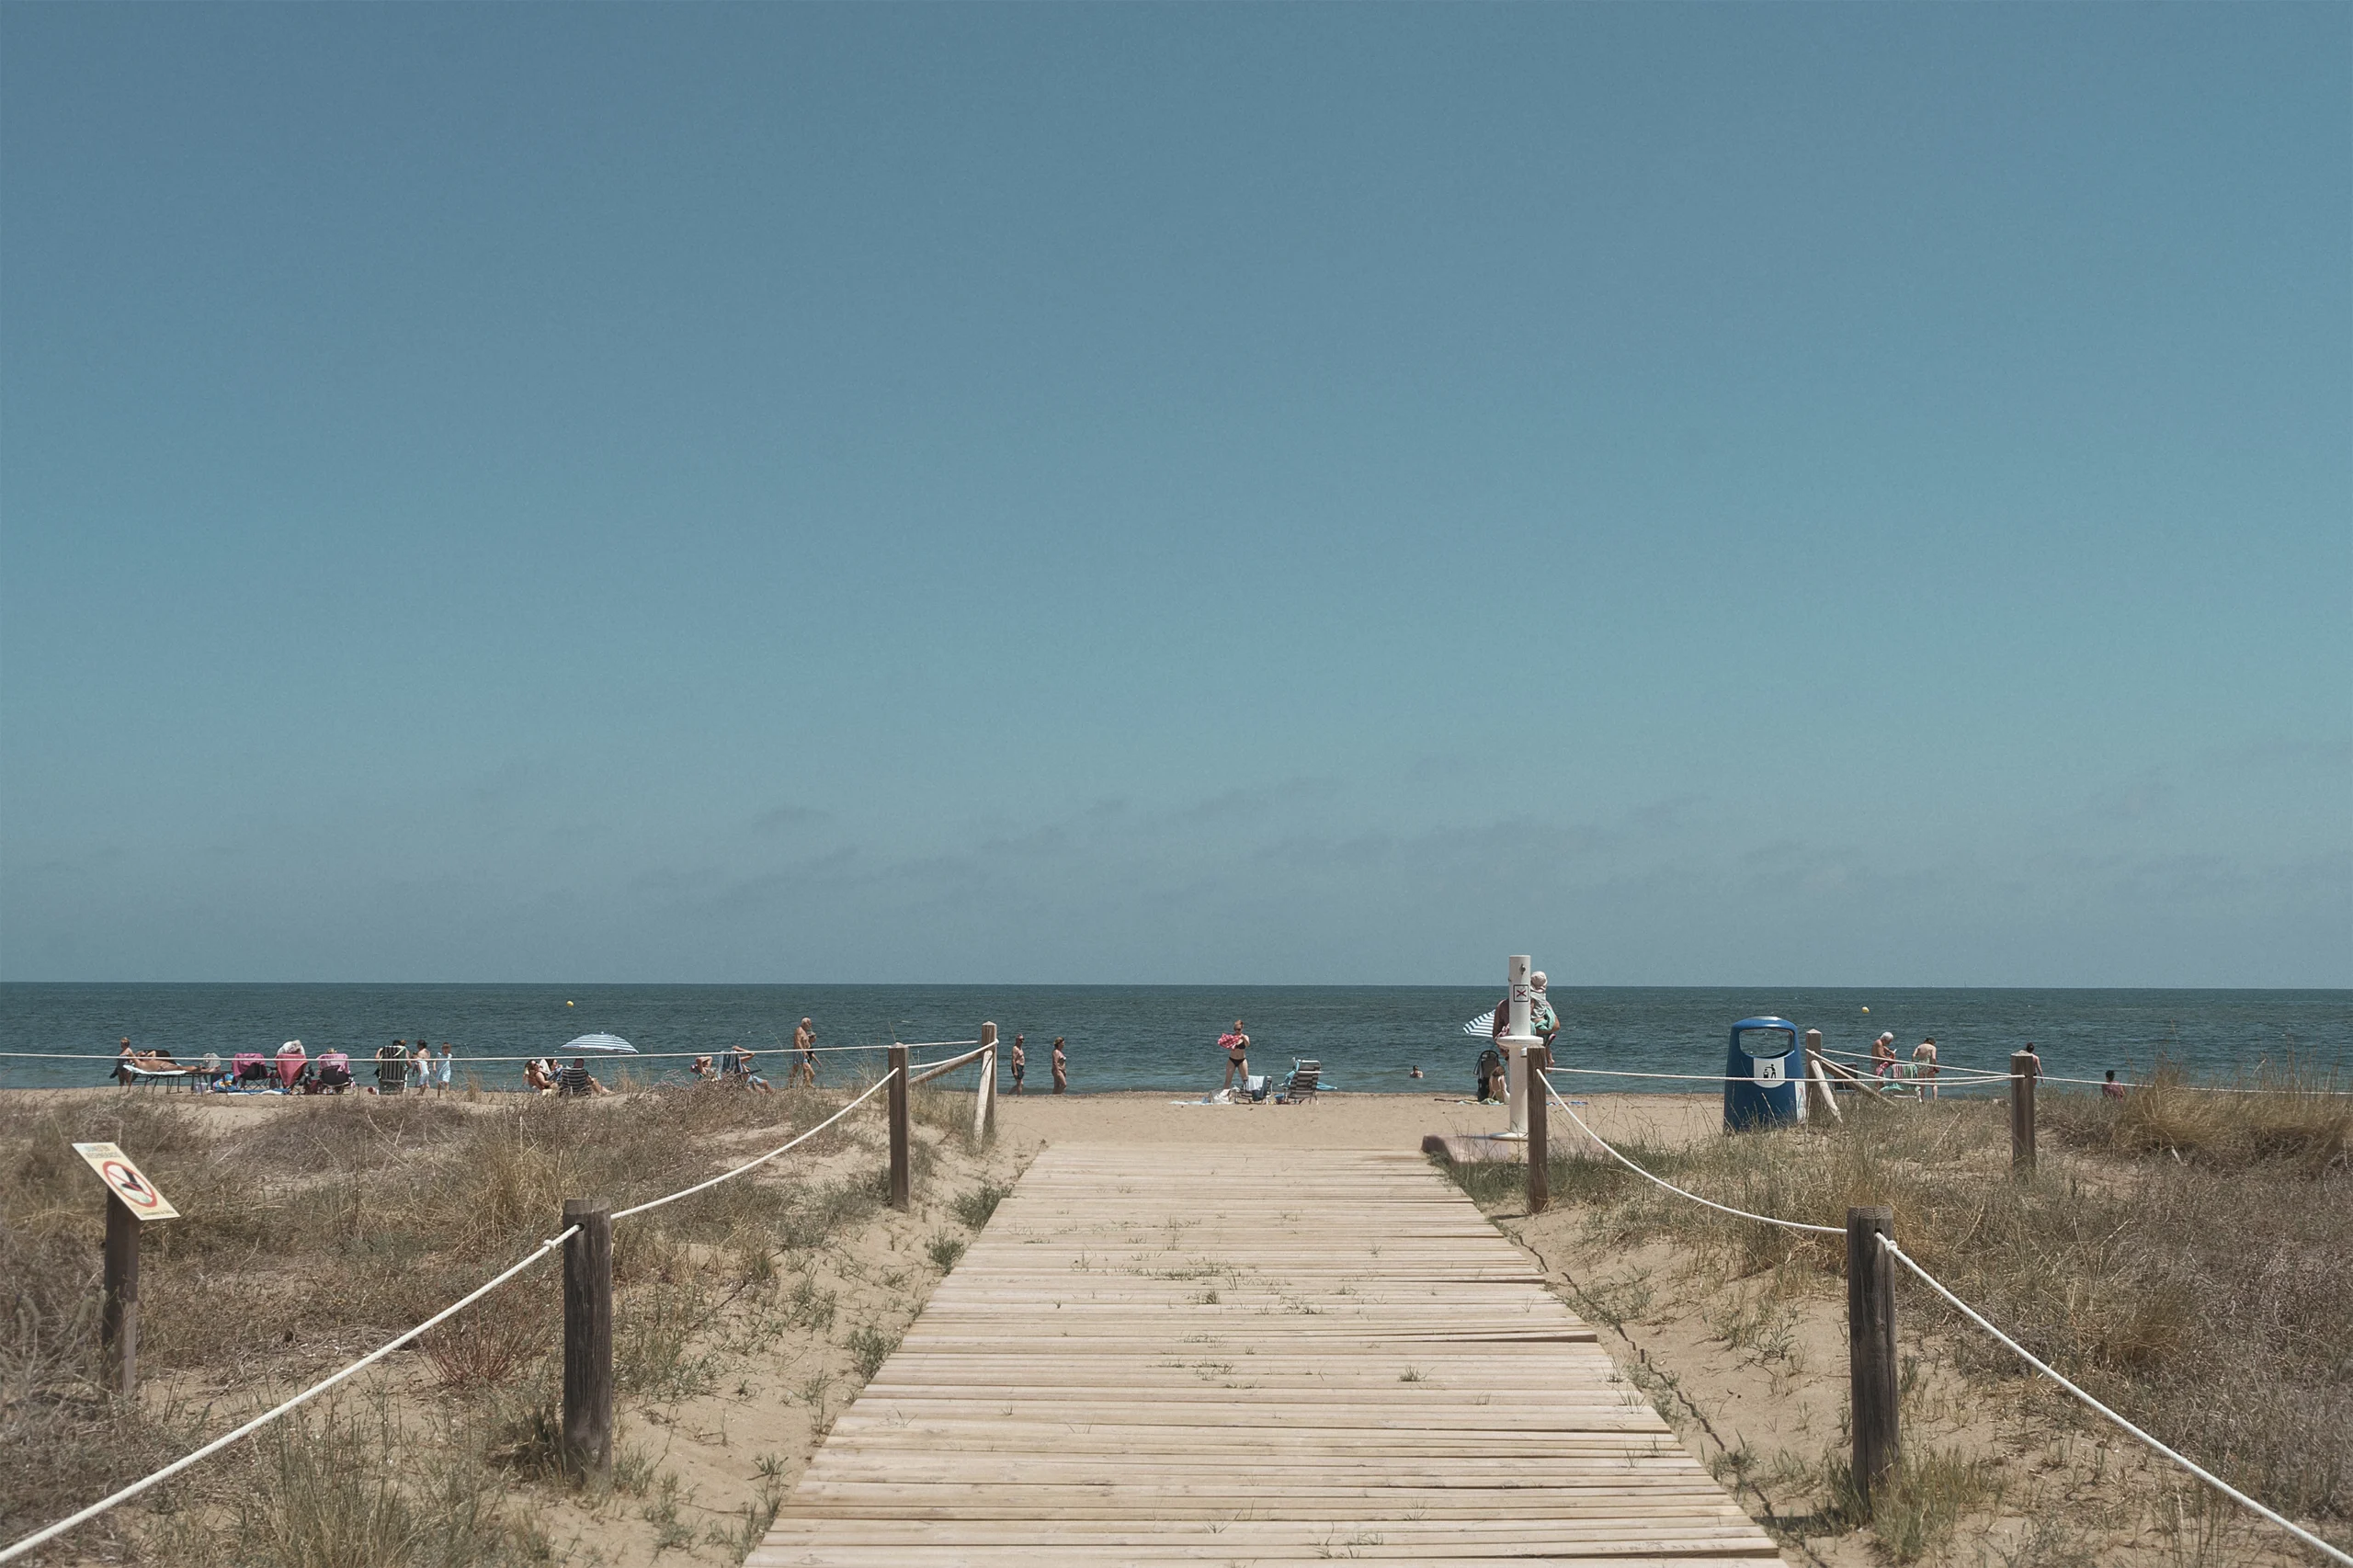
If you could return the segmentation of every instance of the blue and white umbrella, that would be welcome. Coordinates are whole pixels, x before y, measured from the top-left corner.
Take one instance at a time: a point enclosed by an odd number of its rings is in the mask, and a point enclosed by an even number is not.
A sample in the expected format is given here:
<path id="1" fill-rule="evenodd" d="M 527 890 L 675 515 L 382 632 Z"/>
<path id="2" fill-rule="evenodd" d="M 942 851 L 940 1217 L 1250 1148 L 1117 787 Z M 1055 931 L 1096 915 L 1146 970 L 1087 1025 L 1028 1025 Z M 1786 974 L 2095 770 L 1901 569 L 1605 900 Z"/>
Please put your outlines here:
<path id="1" fill-rule="evenodd" d="M 579 1054 L 601 1053 L 611 1054 L 634 1054 L 638 1051 L 633 1045 L 618 1036 L 605 1032 L 596 1032 L 577 1037 L 562 1048 L 563 1053 Z"/>

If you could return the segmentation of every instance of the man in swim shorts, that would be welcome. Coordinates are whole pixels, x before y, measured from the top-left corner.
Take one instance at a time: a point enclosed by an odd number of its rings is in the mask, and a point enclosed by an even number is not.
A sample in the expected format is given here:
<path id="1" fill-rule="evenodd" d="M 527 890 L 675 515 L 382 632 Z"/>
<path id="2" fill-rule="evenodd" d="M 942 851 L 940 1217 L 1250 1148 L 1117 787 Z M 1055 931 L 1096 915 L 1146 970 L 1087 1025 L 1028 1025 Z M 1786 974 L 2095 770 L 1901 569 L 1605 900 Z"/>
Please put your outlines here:
<path id="1" fill-rule="evenodd" d="M 1011 1092 L 1017 1096 L 1023 1093 L 1023 1082 L 1026 1070 L 1026 1055 L 1024 1048 L 1024 1036 L 1017 1031 L 1012 1043 L 1009 1059 L 1009 1064 L 1012 1085 Z"/>

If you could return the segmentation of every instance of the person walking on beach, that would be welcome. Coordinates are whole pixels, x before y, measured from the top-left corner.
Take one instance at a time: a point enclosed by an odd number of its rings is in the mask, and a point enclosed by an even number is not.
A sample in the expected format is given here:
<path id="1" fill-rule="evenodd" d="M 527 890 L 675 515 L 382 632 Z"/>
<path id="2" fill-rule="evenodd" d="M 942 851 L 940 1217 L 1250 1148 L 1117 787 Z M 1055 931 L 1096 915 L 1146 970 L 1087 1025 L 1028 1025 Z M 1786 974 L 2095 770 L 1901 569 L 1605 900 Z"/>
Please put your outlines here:
<path id="1" fill-rule="evenodd" d="M 1067 1059 L 1063 1037 L 1056 1037 L 1052 1043 L 1051 1056 L 1052 1093 L 1060 1095 L 1067 1092 Z"/>
<path id="2" fill-rule="evenodd" d="M 790 1081 L 813 1088 L 817 1085 L 816 1062 L 814 1047 L 815 1033 L 810 1017 L 804 1017 L 793 1031 L 793 1046 L 798 1056 Z"/>
<path id="3" fill-rule="evenodd" d="M 421 1096 L 430 1091 L 432 1076 L 432 1052 L 429 1043 L 421 1037 L 411 1058 L 411 1074 L 414 1087 Z"/>
<path id="4" fill-rule="evenodd" d="M 1915 1079 L 1919 1082 L 1924 1097 L 1933 1099 L 1938 1097 L 1934 1081 L 1938 1074 L 1937 1045 L 1933 1037 L 1925 1037 L 1922 1042 L 1914 1049 L 1913 1055 Z"/>
<path id="5" fill-rule="evenodd" d="M 438 1092 L 445 1096 L 451 1092 L 454 1063 L 453 1049 L 449 1041 L 442 1044 L 437 1068 Z"/>
<path id="6" fill-rule="evenodd" d="M 1009 1066 L 1012 1085 L 1011 1093 L 1017 1096 L 1023 1094 L 1023 1083 L 1026 1068 L 1026 1054 L 1024 1047 L 1024 1036 L 1017 1031 L 1012 1043 L 1009 1059 Z"/>
<path id="7" fill-rule="evenodd" d="M 1225 1093 L 1231 1089 L 1238 1067 L 1246 1089 L 1249 1074 L 1246 1052 L 1251 1042 L 1244 1028 L 1243 1020 L 1236 1018 L 1231 1032 L 1221 1036 L 1217 1043 L 1226 1057 L 1225 1075 L 1220 1093 Z"/>

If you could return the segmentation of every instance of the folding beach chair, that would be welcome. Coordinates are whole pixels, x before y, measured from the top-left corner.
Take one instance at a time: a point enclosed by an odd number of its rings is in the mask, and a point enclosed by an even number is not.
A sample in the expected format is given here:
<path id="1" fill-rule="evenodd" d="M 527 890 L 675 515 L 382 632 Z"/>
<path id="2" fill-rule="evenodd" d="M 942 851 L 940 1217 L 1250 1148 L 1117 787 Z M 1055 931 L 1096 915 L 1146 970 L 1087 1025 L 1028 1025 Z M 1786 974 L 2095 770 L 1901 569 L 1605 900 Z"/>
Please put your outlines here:
<path id="1" fill-rule="evenodd" d="M 1295 1059 L 1292 1072 L 1287 1084 L 1275 1098 L 1278 1104 L 1297 1104 L 1315 1099 L 1320 1084 L 1320 1060 Z"/>

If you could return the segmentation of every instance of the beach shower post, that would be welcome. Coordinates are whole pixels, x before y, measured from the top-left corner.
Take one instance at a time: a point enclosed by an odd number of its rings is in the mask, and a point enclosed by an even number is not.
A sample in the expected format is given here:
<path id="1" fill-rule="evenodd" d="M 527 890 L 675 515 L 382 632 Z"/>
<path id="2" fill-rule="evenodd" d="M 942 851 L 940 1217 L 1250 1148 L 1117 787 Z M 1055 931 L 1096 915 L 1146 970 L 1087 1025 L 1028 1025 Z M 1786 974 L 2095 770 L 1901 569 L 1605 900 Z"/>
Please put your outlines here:
<path id="1" fill-rule="evenodd" d="M 1530 1083 L 1528 1049 L 1540 1043 L 1529 1032 L 1531 1009 L 1530 955 L 1512 955 L 1508 960 L 1507 1028 L 1501 1042 L 1508 1076 L 1508 1137 L 1522 1138 L 1528 1136 Z"/>

